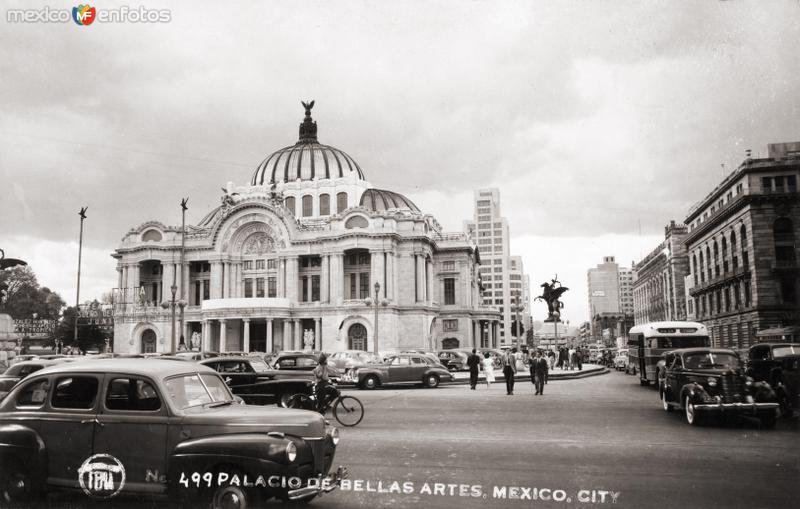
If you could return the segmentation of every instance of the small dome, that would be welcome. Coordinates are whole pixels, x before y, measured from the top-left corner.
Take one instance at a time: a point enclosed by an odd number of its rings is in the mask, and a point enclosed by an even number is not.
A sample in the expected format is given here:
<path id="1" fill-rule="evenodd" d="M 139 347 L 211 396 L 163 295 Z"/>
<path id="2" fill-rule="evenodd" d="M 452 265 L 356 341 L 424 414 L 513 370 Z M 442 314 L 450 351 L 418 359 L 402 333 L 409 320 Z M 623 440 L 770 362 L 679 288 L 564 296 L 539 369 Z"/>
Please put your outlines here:
<path id="1" fill-rule="evenodd" d="M 364 181 L 364 174 L 353 158 L 339 149 L 326 145 L 320 144 L 317 139 L 317 123 L 311 118 L 310 111 L 314 104 L 314 100 L 309 103 L 302 102 L 305 108 L 305 117 L 299 128 L 299 141 L 294 145 L 283 148 L 269 155 L 257 168 L 251 179 L 251 186 L 292 182 L 298 179 L 306 181 L 316 178 L 323 179 L 333 179 L 353 175 Z"/>
<path id="2" fill-rule="evenodd" d="M 376 189 L 368 189 L 362 195 L 360 201 L 361 206 L 373 211 L 384 211 L 392 209 L 406 209 L 415 212 L 420 212 L 417 206 L 408 198 L 398 193 L 392 191 Z"/>

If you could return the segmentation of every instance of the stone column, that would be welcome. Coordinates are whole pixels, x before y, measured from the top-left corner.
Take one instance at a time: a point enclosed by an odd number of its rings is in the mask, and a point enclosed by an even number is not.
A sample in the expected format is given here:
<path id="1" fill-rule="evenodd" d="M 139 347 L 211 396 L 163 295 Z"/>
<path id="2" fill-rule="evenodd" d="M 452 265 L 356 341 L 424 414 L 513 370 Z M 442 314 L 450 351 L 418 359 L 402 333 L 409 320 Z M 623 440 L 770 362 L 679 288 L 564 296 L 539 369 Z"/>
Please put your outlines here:
<path id="1" fill-rule="evenodd" d="M 211 338 L 210 329 L 210 321 L 205 318 L 202 322 L 202 331 L 201 350 L 204 352 L 210 351 L 210 336 Z"/>
<path id="2" fill-rule="evenodd" d="M 243 318 L 242 320 L 244 324 L 243 339 L 243 352 L 250 352 L 250 318 Z"/>
<path id="3" fill-rule="evenodd" d="M 221 298 L 221 289 L 222 269 L 222 265 L 220 261 L 211 262 L 211 269 L 209 281 L 209 299 L 217 299 Z"/>
<path id="4" fill-rule="evenodd" d="M 321 318 L 315 318 L 315 347 L 314 349 L 318 350 L 322 350 L 321 326 Z"/>
<path id="5" fill-rule="evenodd" d="M 130 287 L 135 289 L 135 295 L 138 296 L 138 291 L 140 284 L 140 267 L 138 263 L 134 263 L 131 267 L 130 273 L 131 277 L 131 282 Z"/>
<path id="6" fill-rule="evenodd" d="M 274 351 L 273 326 L 273 318 L 268 318 L 266 322 L 266 352 L 269 353 Z"/>
<path id="7" fill-rule="evenodd" d="M 432 277 L 433 270 L 432 261 L 426 258 L 425 264 L 426 272 L 425 274 L 426 278 L 426 302 L 430 305 L 433 301 L 434 290 L 433 292 L 433 275 Z"/>
<path id="8" fill-rule="evenodd" d="M 341 305 L 344 298 L 344 294 L 343 290 L 344 286 L 343 275 L 343 254 L 337 253 L 330 256 L 330 262 L 331 266 L 330 271 L 330 302 L 337 305 Z"/>
<path id="9" fill-rule="evenodd" d="M 220 327 L 219 344 L 220 344 L 219 353 L 223 353 L 227 351 L 226 336 L 226 320 L 224 319 L 219 320 Z"/>
<path id="10" fill-rule="evenodd" d="M 299 302 L 298 291 L 299 287 L 298 270 L 298 258 L 295 256 L 287 259 L 286 287 L 287 291 L 287 298 L 293 303 Z"/>
<path id="11" fill-rule="evenodd" d="M 472 337 L 472 347 L 477 348 L 480 343 L 480 320 L 473 321 L 472 332 L 473 332 Z"/>
<path id="12" fill-rule="evenodd" d="M 374 282 L 378 282 L 380 285 L 380 292 L 379 297 L 385 298 L 386 294 L 385 267 L 385 256 L 383 251 L 376 251 L 371 253 L 371 261 L 373 277 L 372 278 L 373 282 L 372 287 L 374 287 Z M 374 290 L 370 287 L 370 295 L 374 295 Z"/>
<path id="13" fill-rule="evenodd" d="M 230 298 L 230 284 L 231 280 L 230 267 L 230 262 L 223 262 L 222 265 L 223 270 L 222 273 L 222 287 L 221 298 Z"/>
<path id="14" fill-rule="evenodd" d="M 289 319 L 282 319 L 282 350 L 292 350 L 292 321 Z"/>
<path id="15" fill-rule="evenodd" d="M 385 253 L 386 277 L 386 292 L 385 294 L 387 299 L 391 300 L 395 300 L 394 294 L 395 290 L 394 273 L 394 253 L 390 251 Z"/>
<path id="16" fill-rule="evenodd" d="M 301 323 L 299 319 L 295 318 L 293 321 L 294 331 L 294 345 L 293 350 L 302 350 L 302 334 Z"/>
<path id="17" fill-rule="evenodd" d="M 426 286 L 425 279 L 425 258 L 421 255 L 415 255 L 416 271 L 416 302 L 423 302 L 425 299 Z"/>
<path id="18" fill-rule="evenodd" d="M 280 258 L 278 261 L 278 271 L 277 292 L 277 296 L 281 298 L 285 298 L 286 294 L 285 289 L 285 280 L 286 262 L 284 258 Z"/>
<path id="19" fill-rule="evenodd" d="M 401 269 L 402 261 L 399 253 L 390 253 L 392 270 L 391 276 L 392 284 L 392 292 L 394 300 L 397 304 L 401 303 L 400 281 L 399 276 Z"/>
<path id="20" fill-rule="evenodd" d="M 205 286 L 205 280 L 201 279 L 202 280 L 199 280 L 200 285 L 199 294 L 199 299 L 197 304 L 201 306 L 204 299 L 205 291 L 204 292 Z"/>
<path id="21" fill-rule="evenodd" d="M 326 303 L 330 301 L 329 289 L 330 287 L 329 283 L 330 271 L 330 255 L 323 255 L 322 258 L 321 272 L 320 283 L 320 303 Z"/>
<path id="22" fill-rule="evenodd" d="M 163 266 L 163 270 L 160 295 L 156 296 L 156 301 L 160 304 L 164 300 L 171 300 L 172 295 L 171 292 L 171 286 L 173 282 L 173 278 L 175 271 L 175 264 L 170 263 Z M 179 298 L 176 292 L 176 300 L 180 299 Z"/>

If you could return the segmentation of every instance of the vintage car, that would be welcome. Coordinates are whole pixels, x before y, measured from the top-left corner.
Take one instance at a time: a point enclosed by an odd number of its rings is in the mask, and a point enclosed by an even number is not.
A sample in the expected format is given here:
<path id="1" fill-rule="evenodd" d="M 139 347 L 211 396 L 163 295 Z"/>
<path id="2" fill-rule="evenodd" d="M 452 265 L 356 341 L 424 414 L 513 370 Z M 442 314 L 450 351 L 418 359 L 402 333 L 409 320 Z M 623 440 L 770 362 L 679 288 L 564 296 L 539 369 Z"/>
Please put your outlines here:
<path id="1" fill-rule="evenodd" d="M 327 426 L 323 416 L 313 412 L 243 405 L 229 390 L 218 374 L 209 368 L 190 362 L 115 359 L 60 364 L 38 371 L 16 386 L 0 404 L 0 495 L 6 504 L 26 506 L 49 491 L 66 489 L 84 493 L 91 498 L 106 499 L 116 496 L 149 496 L 179 500 L 193 506 L 242 508 L 273 497 L 306 501 L 335 487 L 343 473 L 339 470 L 329 476 L 339 438 L 337 429 Z M 298 478 L 289 484 L 274 480 Z"/>
<path id="2" fill-rule="evenodd" d="M 65 362 L 60 360 L 33 360 L 19 362 L 9 367 L 0 377 L 0 400 L 21 380 L 29 375 L 46 367 Z"/>
<path id="3" fill-rule="evenodd" d="M 440 361 L 449 371 L 453 372 L 467 370 L 467 359 L 469 354 L 465 351 L 453 349 L 447 349 L 445 350 L 441 350 L 438 355 Z"/>
<path id="4" fill-rule="evenodd" d="M 775 390 L 782 412 L 788 414 L 795 410 L 800 409 L 800 343 L 776 343 L 770 342 L 752 345 L 747 353 L 746 370 L 747 375 L 758 381 L 765 381 Z"/>
<path id="5" fill-rule="evenodd" d="M 353 379 L 352 374 L 355 368 L 370 364 L 380 363 L 381 361 L 375 354 L 361 350 L 344 350 L 331 353 L 328 358 L 328 365 L 335 368 L 341 372 L 342 376 L 342 381 L 352 383 Z"/>
<path id="6" fill-rule="evenodd" d="M 616 352 L 614 359 L 614 368 L 618 371 L 626 371 L 628 363 L 628 349 L 621 349 Z"/>
<path id="7" fill-rule="evenodd" d="M 385 363 L 365 365 L 354 370 L 353 378 L 357 386 L 362 389 L 374 389 L 382 385 L 403 384 L 411 383 L 422 384 L 431 388 L 437 387 L 441 381 L 453 381 L 453 375 L 439 363 L 429 358 L 419 354 L 397 354 L 389 357 Z"/>
<path id="8" fill-rule="evenodd" d="M 659 392 L 664 410 L 670 412 L 675 408 L 684 410 L 687 422 L 692 425 L 700 425 L 709 414 L 743 414 L 758 417 L 766 428 L 774 427 L 778 405 L 775 392 L 766 382 L 756 382 L 745 376 L 742 364 L 737 353 L 731 349 L 709 348 L 687 348 L 666 352 L 664 359 L 664 369 L 660 372 L 659 385 Z"/>
<path id="9" fill-rule="evenodd" d="M 313 377 L 312 372 L 307 370 L 280 370 L 272 368 L 259 358 L 255 357 L 240 357 L 227 356 L 203 360 L 199 363 L 217 371 L 234 394 L 241 397 L 246 403 L 259 405 L 278 404 L 285 407 L 292 395 L 303 393 L 310 394 Z"/>
<path id="10" fill-rule="evenodd" d="M 215 352 L 185 351 L 178 351 L 175 355 L 180 357 L 184 357 L 196 361 L 200 361 L 206 359 L 217 357 L 219 356 L 219 352 Z"/>

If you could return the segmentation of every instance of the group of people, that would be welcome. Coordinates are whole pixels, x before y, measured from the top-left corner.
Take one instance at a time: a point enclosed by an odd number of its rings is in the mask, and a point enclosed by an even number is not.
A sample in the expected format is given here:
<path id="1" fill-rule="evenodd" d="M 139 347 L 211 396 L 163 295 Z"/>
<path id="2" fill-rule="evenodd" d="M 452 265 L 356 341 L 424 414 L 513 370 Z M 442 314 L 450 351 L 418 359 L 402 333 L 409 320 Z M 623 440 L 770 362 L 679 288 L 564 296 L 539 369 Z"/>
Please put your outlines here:
<path id="1" fill-rule="evenodd" d="M 547 376 L 552 364 L 548 359 L 544 357 L 541 350 L 537 350 L 534 356 L 530 357 L 527 352 L 518 351 L 516 347 L 504 353 L 501 359 L 501 365 L 508 395 L 513 395 L 516 374 L 527 366 L 530 371 L 531 382 L 535 385 L 535 395 L 542 395 L 544 386 L 547 382 Z M 494 361 L 488 351 L 481 357 L 474 348 L 467 360 L 467 365 L 470 371 L 470 386 L 473 391 L 477 388 L 479 370 L 484 370 L 487 389 L 495 381 L 494 370 Z"/>
<path id="2" fill-rule="evenodd" d="M 580 349 L 561 347 L 559 349 L 557 358 L 555 352 L 551 352 L 554 361 L 559 368 L 566 370 L 566 369 L 573 370 L 575 369 L 582 370 L 583 358 L 583 354 Z"/>

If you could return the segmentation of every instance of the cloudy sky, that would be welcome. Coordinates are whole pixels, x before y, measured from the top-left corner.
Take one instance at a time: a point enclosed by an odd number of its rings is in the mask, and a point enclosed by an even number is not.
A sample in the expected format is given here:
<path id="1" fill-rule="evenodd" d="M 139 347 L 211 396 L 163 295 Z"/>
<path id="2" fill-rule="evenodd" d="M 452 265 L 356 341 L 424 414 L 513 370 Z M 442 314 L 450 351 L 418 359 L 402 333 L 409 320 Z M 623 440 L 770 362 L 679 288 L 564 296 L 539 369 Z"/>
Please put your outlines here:
<path id="1" fill-rule="evenodd" d="M 688 208 L 742 161 L 745 148 L 763 156 L 768 142 L 800 140 L 800 1 L 729 1 L 420 1 L 386 2 L 336 0 L 295 2 L 131 3 L 125 5 L 170 9 L 170 23 L 9 23 L 5 11 L 27 3 L 4 2 L 0 34 L 0 246 L 8 255 L 28 260 L 43 283 L 74 303 L 79 208 L 88 204 L 83 263 L 82 298 L 98 297 L 116 284 L 115 262 L 109 256 L 127 230 L 149 219 L 180 224 L 179 198 L 190 196 L 189 223 L 195 222 L 219 203 L 220 187 L 229 181 L 244 185 L 260 161 L 273 150 L 296 142 L 302 100 L 314 99 L 320 141 L 345 150 L 357 160 L 372 184 L 404 193 L 451 231 L 472 215 L 473 189 L 498 186 L 511 230 L 511 252 L 521 255 L 534 285 L 557 274 L 567 287 L 565 317 L 576 323 L 588 318 L 586 270 L 612 254 L 627 267 L 657 246 L 670 219 L 683 220 Z M 52 8 L 71 9 L 75 3 L 44 2 Z M 533 317 L 543 319 L 547 309 L 537 303 Z"/>

